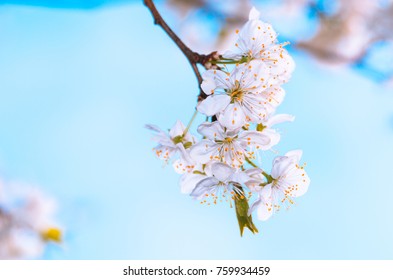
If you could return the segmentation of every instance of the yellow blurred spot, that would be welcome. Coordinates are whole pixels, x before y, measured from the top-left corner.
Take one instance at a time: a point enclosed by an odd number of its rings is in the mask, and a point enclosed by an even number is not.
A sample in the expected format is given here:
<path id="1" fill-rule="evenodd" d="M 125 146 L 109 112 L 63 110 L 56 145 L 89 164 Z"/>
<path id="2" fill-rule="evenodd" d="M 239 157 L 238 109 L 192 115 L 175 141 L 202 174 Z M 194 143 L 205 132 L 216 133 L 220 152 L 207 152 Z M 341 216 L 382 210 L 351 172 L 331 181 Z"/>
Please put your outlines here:
<path id="1" fill-rule="evenodd" d="M 47 230 L 42 232 L 41 235 L 42 239 L 47 242 L 53 241 L 52 242 L 60 243 L 62 240 L 62 233 L 60 229 L 56 228 L 48 228 Z"/>

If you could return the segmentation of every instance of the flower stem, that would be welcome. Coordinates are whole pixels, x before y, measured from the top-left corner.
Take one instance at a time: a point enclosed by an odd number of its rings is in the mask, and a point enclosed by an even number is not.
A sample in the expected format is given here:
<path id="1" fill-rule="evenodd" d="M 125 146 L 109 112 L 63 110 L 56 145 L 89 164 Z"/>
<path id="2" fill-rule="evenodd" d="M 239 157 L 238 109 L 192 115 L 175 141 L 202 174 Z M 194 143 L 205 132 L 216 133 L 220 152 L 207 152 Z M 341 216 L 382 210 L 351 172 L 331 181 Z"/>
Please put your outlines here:
<path id="1" fill-rule="evenodd" d="M 264 171 L 262 171 L 262 173 L 265 177 L 267 180 L 267 182 L 268 184 L 272 182 L 273 181 L 273 177 L 269 174 Z"/>
<path id="2" fill-rule="evenodd" d="M 267 180 L 268 183 L 271 183 L 274 179 L 271 175 L 262 170 L 262 175 L 264 175 Z M 248 157 L 245 157 L 246 162 L 248 163 L 255 168 L 259 168 L 256 164 L 251 161 Z"/>
<path id="3" fill-rule="evenodd" d="M 251 161 L 248 157 L 245 157 L 245 159 L 247 162 L 248 163 L 255 168 L 259 168 L 256 164 Z"/>
<path id="4" fill-rule="evenodd" d="M 249 57 L 242 57 L 241 59 L 237 60 L 231 59 L 227 59 L 223 58 L 216 60 L 211 60 L 209 61 L 213 64 L 239 64 L 247 62 L 249 62 Z"/>
<path id="5" fill-rule="evenodd" d="M 240 62 L 238 61 L 228 61 L 218 60 L 216 61 L 212 60 L 211 63 L 214 64 L 237 64 Z"/>
<path id="6" fill-rule="evenodd" d="M 192 117 L 183 133 L 183 137 L 187 134 L 190 128 L 198 113 L 198 112 L 196 109 L 194 113 L 192 116 Z"/>

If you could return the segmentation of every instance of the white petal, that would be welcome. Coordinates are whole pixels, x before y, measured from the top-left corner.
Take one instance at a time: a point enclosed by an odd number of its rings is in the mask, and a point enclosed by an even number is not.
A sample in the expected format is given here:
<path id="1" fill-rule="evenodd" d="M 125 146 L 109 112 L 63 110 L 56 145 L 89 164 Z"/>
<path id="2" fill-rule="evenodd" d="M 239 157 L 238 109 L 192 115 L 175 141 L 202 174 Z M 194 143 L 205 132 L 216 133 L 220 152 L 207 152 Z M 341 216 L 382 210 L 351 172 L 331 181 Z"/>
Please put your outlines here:
<path id="1" fill-rule="evenodd" d="M 243 110 L 246 116 L 247 121 L 255 123 L 259 123 L 263 121 L 270 113 L 271 111 L 271 106 L 267 104 L 267 102 L 263 96 L 259 94 L 255 94 L 249 93 L 250 94 L 245 94 L 243 98 Z"/>
<path id="2" fill-rule="evenodd" d="M 216 87 L 216 85 L 214 79 L 209 77 L 209 78 L 204 79 L 201 85 L 201 87 L 203 91 L 206 95 L 210 95 L 213 94 Z"/>
<path id="3" fill-rule="evenodd" d="M 285 156 L 293 158 L 296 162 L 296 163 L 300 162 L 302 155 L 302 150 L 294 150 L 287 152 L 285 155 Z"/>
<path id="4" fill-rule="evenodd" d="M 231 177 L 235 170 L 236 169 L 232 168 L 226 164 L 220 162 L 216 162 L 211 165 L 211 171 L 214 177 L 218 179 L 221 182 L 225 182 L 227 181 L 229 177 Z"/>
<path id="5" fill-rule="evenodd" d="M 184 163 L 181 159 L 176 159 L 178 160 L 174 161 L 172 165 L 176 173 L 181 174 L 183 174 L 187 172 L 187 170 Z"/>
<path id="6" fill-rule="evenodd" d="M 270 202 L 269 203 L 265 202 L 261 202 L 258 206 L 257 211 L 257 216 L 259 220 L 265 221 L 269 219 L 272 215 L 273 214 L 273 210 L 272 206 Z"/>
<path id="7" fill-rule="evenodd" d="M 199 162 L 203 164 L 209 162 L 218 152 L 218 148 L 219 146 L 215 143 L 209 140 L 201 140 L 200 142 L 194 145 L 190 148 L 190 154 L 193 159 L 197 162 Z"/>
<path id="8" fill-rule="evenodd" d="M 178 150 L 177 148 L 173 148 L 166 146 L 159 145 L 152 150 L 154 150 L 156 155 L 159 159 L 167 161 L 175 156 Z"/>
<path id="9" fill-rule="evenodd" d="M 212 187 L 218 184 L 219 182 L 216 178 L 212 177 L 208 177 L 198 182 L 196 186 L 190 195 L 199 199 L 203 197 L 206 194 L 210 193 L 211 187 Z"/>
<path id="10" fill-rule="evenodd" d="M 244 63 L 237 66 L 232 73 L 232 77 L 239 82 L 242 88 L 255 92 L 260 91 L 263 85 L 267 83 L 270 76 L 270 71 L 267 65 L 259 60 L 253 60 L 248 63 Z"/>
<path id="11" fill-rule="evenodd" d="M 268 111 L 270 112 L 268 113 L 273 113 L 275 109 L 276 108 L 281 104 L 284 99 L 285 95 L 285 90 L 279 86 L 275 86 L 271 87 L 262 92 L 261 94 L 265 99 L 270 107 L 271 107 Z"/>
<path id="12" fill-rule="evenodd" d="M 252 176 L 262 173 L 263 170 L 259 168 L 252 168 L 248 169 L 245 171 L 248 176 Z"/>
<path id="13" fill-rule="evenodd" d="M 269 48 L 262 53 L 261 58 L 264 61 L 270 66 L 270 71 L 272 76 L 271 83 L 279 85 L 288 82 L 291 77 L 293 70 L 294 72 L 295 64 L 292 58 L 285 49 L 273 43 Z M 271 59 L 266 60 L 267 55 Z"/>
<path id="14" fill-rule="evenodd" d="M 262 202 L 262 201 L 263 200 L 259 199 L 255 201 L 251 206 L 248 211 L 248 212 L 249 217 L 252 213 L 253 212 L 257 209 Z"/>
<path id="15" fill-rule="evenodd" d="M 306 172 L 303 172 L 304 176 L 302 176 L 300 181 L 298 182 L 297 187 L 295 184 L 295 189 L 291 192 L 291 196 L 296 197 L 298 197 L 304 195 L 308 190 L 308 188 L 310 184 L 310 179 Z"/>
<path id="16" fill-rule="evenodd" d="M 186 135 L 183 138 L 183 143 L 190 142 L 193 144 L 195 144 L 197 142 L 197 138 L 188 131 Z M 184 134 L 184 131 L 183 132 Z"/>
<path id="17" fill-rule="evenodd" d="M 199 174 L 187 173 L 182 176 L 181 175 L 180 181 L 181 193 L 186 194 L 190 194 L 195 188 L 197 184 L 198 183 L 204 179 L 206 178 L 206 176 Z"/>
<path id="18" fill-rule="evenodd" d="M 229 89 L 233 86 L 230 79 L 230 73 L 219 70 L 208 70 L 202 74 L 203 79 L 212 79 L 216 82 L 215 83 L 216 88 L 225 89 Z"/>
<path id="19" fill-rule="evenodd" d="M 246 151 L 245 151 L 247 147 L 245 142 L 243 141 L 233 140 L 231 144 L 224 144 L 220 146 L 221 150 L 220 154 L 221 158 L 218 158 L 221 160 L 225 163 L 233 167 L 238 168 L 242 165 L 244 164 L 244 155 Z"/>
<path id="20" fill-rule="evenodd" d="M 175 148 L 175 145 L 168 135 L 167 133 L 162 130 L 157 126 L 149 124 L 144 127 L 155 132 L 157 132 L 157 134 L 153 135 L 151 139 L 159 144 L 161 144 L 156 148 L 161 148 L 161 146 L 166 146 L 171 148 Z"/>
<path id="21" fill-rule="evenodd" d="M 241 171 L 240 171 L 233 173 L 230 179 L 230 181 L 235 182 L 242 184 L 247 184 L 245 183 L 253 179 L 246 173 Z"/>
<path id="22" fill-rule="evenodd" d="M 273 161 L 273 165 L 271 173 L 271 176 L 275 179 L 277 179 L 288 172 L 291 168 L 294 168 L 296 163 L 292 160 L 286 156 L 277 156 Z"/>
<path id="23" fill-rule="evenodd" d="M 182 174 L 188 172 L 192 172 L 196 164 L 194 160 L 191 157 L 189 153 L 189 149 L 185 149 L 182 143 L 180 143 L 176 145 L 180 153 L 180 158 L 173 163 L 174 168 L 177 173 Z"/>
<path id="24" fill-rule="evenodd" d="M 277 114 L 268 118 L 268 120 L 263 124 L 267 127 L 271 127 L 277 124 L 285 122 L 293 122 L 295 118 L 294 116 L 287 114 Z"/>
<path id="25" fill-rule="evenodd" d="M 175 145 L 178 149 L 179 150 L 181 159 L 188 163 L 193 163 L 194 161 L 190 155 L 189 152 L 190 150 L 185 148 L 183 144 L 181 143 L 179 143 Z"/>
<path id="26" fill-rule="evenodd" d="M 260 12 L 254 7 L 252 7 L 252 9 L 250 11 L 249 16 L 249 20 L 258 20 L 260 16 Z"/>
<path id="27" fill-rule="evenodd" d="M 172 148 L 175 148 L 175 145 L 170 137 L 166 133 L 162 131 L 157 134 L 152 136 L 151 139 L 161 145 L 164 146 Z"/>
<path id="28" fill-rule="evenodd" d="M 212 169 L 212 165 L 218 161 L 210 161 L 206 163 L 203 170 L 208 177 L 213 177 Z"/>
<path id="29" fill-rule="evenodd" d="M 185 127 L 183 123 L 181 121 L 177 120 L 175 124 L 170 131 L 169 134 L 172 139 L 178 136 L 182 135 L 185 129 Z"/>
<path id="30" fill-rule="evenodd" d="M 227 107 L 230 102 L 230 98 L 228 95 L 224 94 L 214 94 L 209 96 L 201 102 L 199 103 L 197 107 L 198 111 L 208 116 L 212 116 L 222 111 Z"/>
<path id="31" fill-rule="evenodd" d="M 260 58 L 264 59 L 272 55 L 268 53 L 268 48 L 275 45 L 277 35 L 271 25 L 263 22 L 259 20 L 255 19 L 256 20 L 249 20 L 243 27 L 239 34 L 239 39 L 237 43 L 238 48 L 243 51 L 244 55 L 253 57 L 257 59 Z"/>
<path id="32" fill-rule="evenodd" d="M 246 78 L 248 78 L 248 74 L 250 73 L 250 69 L 248 68 L 248 64 L 244 63 L 243 63 L 235 66 L 234 70 L 231 73 L 231 81 L 232 79 L 235 83 L 238 82 L 242 85 L 242 81 Z"/>
<path id="33" fill-rule="evenodd" d="M 223 55 L 222 54 L 223 58 L 229 59 L 233 59 L 236 60 L 241 59 L 242 55 L 242 54 L 237 51 L 239 50 L 230 50 L 226 51 Z"/>
<path id="34" fill-rule="evenodd" d="M 273 71 L 273 75 L 277 75 L 277 78 L 281 84 L 284 83 L 288 82 L 291 77 L 293 72 L 295 68 L 295 63 L 293 59 L 284 48 L 279 54 L 279 56 L 277 56 L 278 62 L 276 66 L 272 69 Z"/>
<path id="35" fill-rule="evenodd" d="M 263 132 L 253 131 L 246 131 L 241 133 L 241 136 L 239 136 L 239 140 L 243 141 L 243 142 L 247 143 L 248 146 L 252 146 L 258 149 L 267 150 L 272 146 L 272 140 L 269 134 L 267 134 L 262 131 Z"/>
<path id="36" fill-rule="evenodd" d="M 268 128 L 265 128 L 262 132 L 262 134 L 269 138 L 270 138 L 270 143 L 267 145 L 259 147 L 258 149 L 265 150 L 269 150 L 273 147 L 279 143 L 281 136 L 276 130 Z"/>
<path id="37" fill-rule="evenodd" d="M 267 184 L 269 185 L 264 186 L 260 193 L 260 194 L 264 199 L 265 200 L 267 201 L 271 199 L 272 193 L 272 184 Z"/>
<path id="38" fill-rule="evenodd" d="M 263 182 L 261 180 L 257 179 L 252 179 L 246 182 L 245 183 L 245 184 L 250 191 L 255 193 L 259 193 L 261 191 L 262 187 L 262 186 L 259 185 Z"/>
<path id="39" fill-rule="evenodd" d="M 197 130 L 200 134 L 208 138 L 208 139 L 215 140 L 215 139 L 222 140 L 225 138 L 224 128 L 220 125 L 218 121 L 214 121 L 216 122 L 205 122 L 200 125 L 199 126 Z"/>
<path id="40" fill-rule="evenodd" d="M 155 132 L 159 132 L 157 133 L 163 132 L 158 126 L 151 124 L 147 124 L 146 123 L 145 128 L 151 130 Z"/>
<path id="41" fill-rule="evenodd" d="M 218 120 L 222 126 L 226 127 L 230 130 L 234 130 L 238 128 L 243 126 L 246 122 L 246 118 L 244 113 L 241 107 L 238 103 L 232 103 L 234 104 L 229 104 L 226 108 L 223 113 L 218 116 Z"/>

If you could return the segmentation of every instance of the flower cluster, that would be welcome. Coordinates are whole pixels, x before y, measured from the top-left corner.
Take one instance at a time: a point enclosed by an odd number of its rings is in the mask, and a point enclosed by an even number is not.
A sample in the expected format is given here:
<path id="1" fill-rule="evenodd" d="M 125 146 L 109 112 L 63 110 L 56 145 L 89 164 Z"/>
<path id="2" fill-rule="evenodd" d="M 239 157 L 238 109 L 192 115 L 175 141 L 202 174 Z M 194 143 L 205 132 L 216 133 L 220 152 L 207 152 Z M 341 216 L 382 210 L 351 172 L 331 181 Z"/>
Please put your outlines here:
<path id="1" fill-rule="evenodd" d="M 236 30 L 238 38 L 232 49 L 208 62 L 207 70 L 202 75 L 203 80 L 201 88 L 207 97 L 198 103 L 196 112 L 207 116 L 206 121 L 198 126 L 197 131 L 202 137 L 201 141 L 191 134 L 189 129 L 194 117 L 187 127 L 178 121 L 172 129 L 167 133 L 152 125 L 146 126 L 157 133 L 153 139 L 159 143 L 155 149 L 156 156 L 168 162 L 172 160 L 175 171 L 182 174 L 180 184 L 182 193 L 189 194 L 204 204 L 213 204 L 223 200 L 235 203 L 241 232 L 246 226 L 253 232 L 257 232 L 250 215 L 255 211 L 260 220 L 266 220 L 284 204 L 293 204 L 293 198 L 303 195 L 307 191 L 310 181 L 303 167 L 299 165 L 302 152 L 297 150 L 275 158 L 270 175 L 252 161 L 260 157 L 258 151 L 268 151 L 280 142 L 280 133 L 273 127 L 280 123 L 294 120 L 293 116 L 285 114 L 275 114 L 277 108 L 283 101 L 285 94 L 282 85 L 289 80 L 294 69 L 294 62 L 283 45 L 277 42 L 277 34 L 270 25 L 259 20 L 259 12 L 254 8 L 250 11 L 249 20 L 241 30 Z M 253 202 L 250 208 L 248 202 Z M 241 221 L 245 215 L 245 221 Z"/>
<path id="2" fill-rule="evenodd" d="M 48 242 L 61 242 L 61 231 L 53 220 L 53 215 L 56 208 L 55 202 L 43 194 L 37 189 L 32 187 L 14 183 L 8 184 L 4 184 L 0 181 L 0 259 L 28 259 L 41 257 Z"/>

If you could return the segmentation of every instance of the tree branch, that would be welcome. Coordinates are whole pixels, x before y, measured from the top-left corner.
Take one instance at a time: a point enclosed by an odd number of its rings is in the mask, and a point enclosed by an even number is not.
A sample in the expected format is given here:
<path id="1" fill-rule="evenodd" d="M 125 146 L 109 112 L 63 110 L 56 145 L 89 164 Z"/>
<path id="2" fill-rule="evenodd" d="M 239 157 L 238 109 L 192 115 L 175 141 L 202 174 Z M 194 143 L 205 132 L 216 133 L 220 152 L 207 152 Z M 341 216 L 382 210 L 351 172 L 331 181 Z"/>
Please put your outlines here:
<path id="1" fill-rule="evenodd" d="M 198 68 L 197 64 L 205 65 L 216 53 L 214 52 L 209 55 L 203 55 L 193 51 L 187 46 L 185 44 L 175 33 L 168 25 L 162 17 L 158 11 L 155 5 L 152 0 L 144 0 L 144 4 L 150 11 L 154 19 L 154 24 L 159 25 L 174 42 L 184 54 L 189 62 L 192 68 L 197 79 L 200 92 L 198 97 L 198 101 L 204 100 L 208 96 L 201 90 L 201 84 L 203 80 L 200 72 Z"/>

